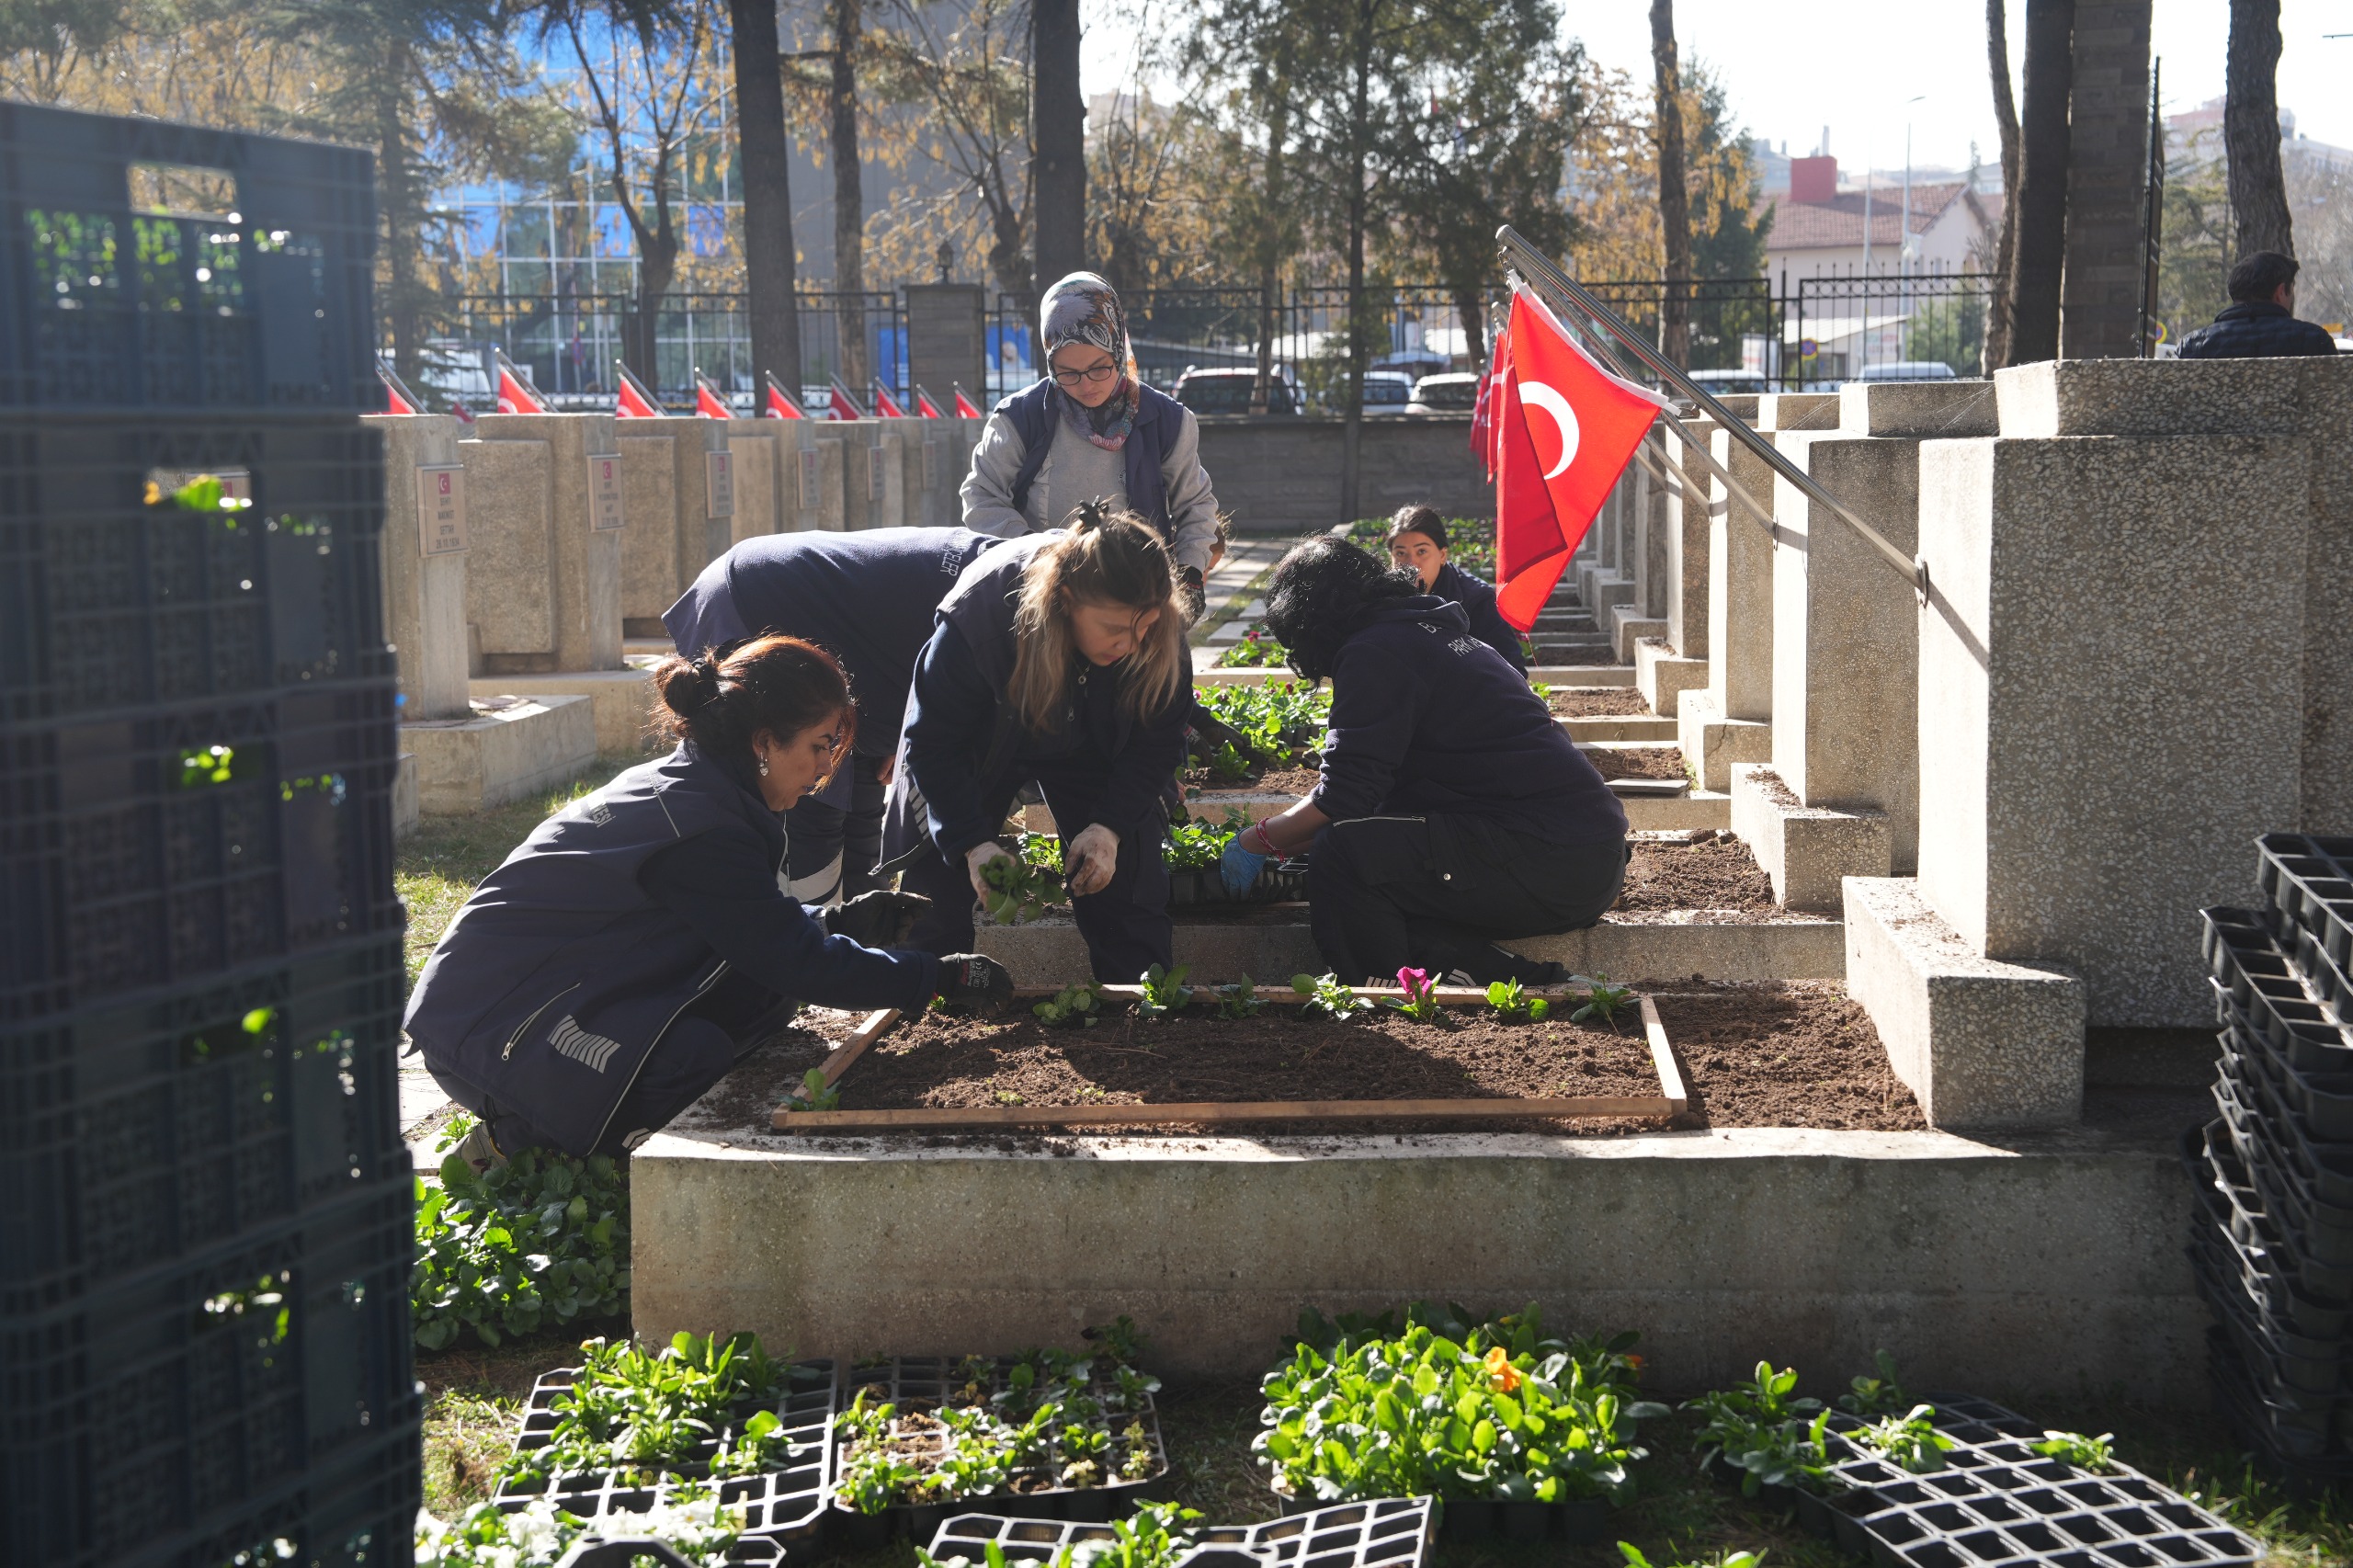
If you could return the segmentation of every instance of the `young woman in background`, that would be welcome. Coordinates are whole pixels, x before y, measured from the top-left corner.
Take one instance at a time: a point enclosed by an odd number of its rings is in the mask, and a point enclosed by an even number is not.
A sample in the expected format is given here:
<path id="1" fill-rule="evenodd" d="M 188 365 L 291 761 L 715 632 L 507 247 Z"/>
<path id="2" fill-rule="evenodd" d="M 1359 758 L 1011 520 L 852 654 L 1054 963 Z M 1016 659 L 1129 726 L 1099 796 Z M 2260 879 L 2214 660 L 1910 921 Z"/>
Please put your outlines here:
<path id="1" fill-rule="evenodd" d="M 1426 504 L 1400 507 L 1386 536 L 1390 558 L 1396 567 L 1415 573 L 1420 581 L 1422 593 L 1462 606 L 1472 633 L 1491 646 L 1523 676 L 1527 667 L 1520 633 L 1499 614 L 1495 587 L 1484 580 L 1450 563 L 1446 524 L 1437 510 Z"/>

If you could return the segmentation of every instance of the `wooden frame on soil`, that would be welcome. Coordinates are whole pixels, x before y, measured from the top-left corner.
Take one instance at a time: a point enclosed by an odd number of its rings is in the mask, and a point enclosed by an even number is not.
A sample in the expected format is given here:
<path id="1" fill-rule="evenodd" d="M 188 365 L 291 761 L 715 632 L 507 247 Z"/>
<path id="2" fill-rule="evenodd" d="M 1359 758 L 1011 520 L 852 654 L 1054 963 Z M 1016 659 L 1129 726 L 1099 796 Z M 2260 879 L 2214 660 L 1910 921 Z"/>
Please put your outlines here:
<path id="1" fill-rule="evenodd" d="M 1660 1088 L 1659 1096 L 1592 1096 L 1529 1099 L 1497 1098 L 1369 1100 L 1184 1102 L 1085 1106 L 987 1107 L 815 1111 L 778 1107 L 770 1119 L 777 1131 L 811 1134 L 920 1131 L 969 1131 L 1023 1127 L 1149 1125 L 1173 1123 L 1215 1126 L 1271 1122 L 1482 1119 L 1561 1119 L 1672 1117 L 1688 1110 L 1688 1096 L 1654 1001 L 1644 994 L 1636 1000 Z M 870 1013 L 820 1069 L 830 1088 L 902 1015 L 896 1008 Z M 1483 989 L 1436 986 L 1432 997 L 1445 1006 L 1485 1004 Z M 1306 1000 L 1287 986 L 1257 986 L 1261 1004 L 1301 1005 Z M 1105 985 L 1095 988 L 1106 998 L 1132 1001 L 1141 997 L 1140 985 Z M 1529 992 L 1552 1002 L 1584 998 L 1585 993 L 1560 988 Z M 1403 998 L 1403 990 L 1392 987 L 1359 987 L 1357 994 L 1373 999 Z M 1017 999 L 1051 998 L 1063 987 L 1017 987 Z"/>

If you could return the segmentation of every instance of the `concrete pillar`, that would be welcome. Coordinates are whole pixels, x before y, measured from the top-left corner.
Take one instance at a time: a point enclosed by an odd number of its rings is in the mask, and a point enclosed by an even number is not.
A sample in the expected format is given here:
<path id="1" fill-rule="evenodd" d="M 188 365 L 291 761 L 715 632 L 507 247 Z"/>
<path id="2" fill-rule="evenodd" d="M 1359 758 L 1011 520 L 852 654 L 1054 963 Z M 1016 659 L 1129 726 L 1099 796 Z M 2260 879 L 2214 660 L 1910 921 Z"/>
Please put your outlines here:
<path id="1" fill-rule="evenodd" d="M 798 473 L 799 526 L 802 528 L 841 532 L 848 527 L 844 440 L 824 422 L 804 421 L 796 426 Z"/>
<path id="2" fill-rule="evenodd" d="M 729 459 L 727 422 L 697 416 L 617 421 L 629 526 L 622 533 L 622 606 L 624 632 L 634 637 L 664 636 L 659 619 L 710 559 L 724 551 L 732 537 L 732 501 L 715 482 L 710 456 Z"/>
<path id="3" fill-rule="evenodd" d="M 1636 685 L 1657 715 L 1677 718 L 1681 695 L 1706 684 L 1708 475 L 1677 436 L 1661 435 L 1656 448 L 1674 481 L 1674 488 L 1654 483 L 1659 500 L 1655 534 L 1660 545 L 1663 611 L 1660 633 L 1639 643 L 1635 651 Z M 1685 423 L 1702 441 L 1715 427 L 1711 420 Z"/>
<path id="4" fill-rule="evenodd" d="M 787 453 L 792 449 L 787 432 L 795 422 L 763 418 L 742 418 L 726 421 L 728 449 L 733 458 L 733 507 L 729 536 L 730 544 L 758 536 L 790 530 L 796 519 L 786 481 Z"/>
<path id="5" fill-rule="evenodd" d="M 2138 356 L 2139 301 L 2146 262 L 2143 225 L 2148 150 L 2152 0 L 2075 0 L 2069 100 L 2069 153 L 2060 356 L 2066 360 Z"/>
<path id="6" fill-rule="evenodd" d="M 921 519 L 911 513 L 906 454 L 912 442 L 920 455 L 920 430 L 915 420 L 876 420 L 867 470 L 869 509 L 867 528 L 900 528 Z"/>
<path id="7" fill-rule="evenodd" d="M 1733 814 L 1784 900 L 1795 907 L 1836 909 L 1843 903 L 1842 877 L 1910 876 L 1918 860 L 1918 673 L 1914 587 L 1860 534 L 1783 478 L 1775 490 L 1773 721 L 1770 771 L 1735 772 Z M 1778 437 L 1779 449 L 1908 557 L 1916 549 L 1922 439 L 1990 434 L 1995 421 L 1991 382 L 1850 383 L 1843 389 L 1840 429 Z"/>
<path id="8" fill-rule="evenodd" d="M 381 558 L 385 636 L 397 653 L 402 720 L 462 718 L 468 713 L 467 551 L 465 472 L 458 452 L 459 423 L 452 415 L 363 415 L 363 422 L 383 435 L 386 514 Z"/>
<path id="9" fill-rule="evenodd" d="M 458 443 L 469 481 L 468 619 L 479 657 L 477 673 L 488 675 L 622 669 L 620 545 L 625 520 L 622 467 L 611 415 L 600 414 L 483 415 L 474 424 L 477 438 Z"/>
<path id="10" fill-rule="evenodd" d="M 2353 575 L 2344 493 L 2315 496 L 2312 433 L 2353 416 L 2353 376 L 2313 373 L 2298 361 L 2219 361 L 2213 366 L 2121 362 L 2044 364 L 1999 372 L 2001 437 L 1931 443 L 1922 449 L 1922 548 L 1934 574 L 1934 601 L 1920 612 L 1921 896 L 1975 951 L 1998 960 L 2067 969 L 2083 977 L 2091 1025 L 2195 1026 L 2212 1017 L 2199 953 L 2198 908 L 2253 897 L 2253 836 L 2308 825 L 2302 781 L 2313 760 L 2346 770 L 2353 756 L 2310 757 L 2306 724 L 2307 608 L 2323 596 L 2342 606 Z M 2307 579 L 2315 564 L 2330 584 L 2318 592 Z M 2198 377 L 2190 388 L 2167 383 L 2184 369 Z M 2343 648 L 2342 617 L 2325 634 Z M 2316 530 L 2336 548 L 2313 551 Z"/>
<path id="11" fill-rule="evenodd" d="M 941 283 L 904 285 L 911 381 L 926 390 L 944 413 L 949 408 L 954 386 L 960 383 L 977 398 L 984 386 L 987 298 L 982 285 Z"/>

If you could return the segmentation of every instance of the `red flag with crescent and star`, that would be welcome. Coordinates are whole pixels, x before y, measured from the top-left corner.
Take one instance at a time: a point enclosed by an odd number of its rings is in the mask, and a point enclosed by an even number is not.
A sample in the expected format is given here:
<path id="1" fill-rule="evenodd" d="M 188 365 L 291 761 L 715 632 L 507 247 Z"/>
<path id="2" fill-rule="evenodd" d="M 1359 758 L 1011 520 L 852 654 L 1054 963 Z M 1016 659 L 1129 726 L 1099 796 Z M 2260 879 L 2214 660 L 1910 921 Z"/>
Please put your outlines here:
<path id="1" fill-rule="evenodd" d="M 416 415 L 423 412 L 421 404 L 392 369 L 379 360 L 377 364 L 378 374 L 385 389 L 388 405 L 386 413 L 396 415 Z"/>
<path id="2" fill-rule="evenodd" d="M 697 399 L 696 412 L 699 416 L 731 420 L 735 415 L 729 401 L 699 368 L 693 372 Z"/>
<path id="3" fill-rule="evenodd" d="M 1523 631 L 1529 631 L 1607 496 L 1665 405 L 1663 399 L 1607 371 L 1576 346 L 1544 305 L 1524 291 L 1515 294 L 1506 343 L 1495 373 L 1497 438 L 1497 606 L 1506 621 Z"/>
<path id="4" fill-rule="evenodd" d="M 827 418 L 837 421 L 859 420 L 868 417 L 854 395 L 836 375 L 829 381 L 829 402 Z"/>
<path id="5" fill-rule="evenodd" d="M 877 377 L 871 382 L 871 403 L 877 418 L 904 418 L 908 416 L 904 408 L 896 399 L 889 388 Z"/>
<path id="6" fill-rule="evenodd" d="M 804 419 L 808 416 L 794 398 L 787 392 L 772 372 L 766 372 L 765 376 L 766 396 L 762 416 L 791 420 Z"/>
<path id="7" fill-rule="evenodd" d="M 493 349 L 497 374 L 496 397 L 496 412 L 504 415 L 545 414 L 551 411 L 502 350 Z"/>
<path id="8" fill-rule="evenodd" d="M 944 417 L 938 406 L 925 389 L 919 384 L 915 387 L 915 406 L 918 416 L 930 419 L 939 419 Z"/>
<path id="9" fill-rule="evenodd" d="M 983 411 L 970 400 L 961 383 L 952 383 L 954 413 L 960 418 L 983 418 Z"/>
<path id="10" fill-rule="evenodd" d="M 614 363 L 617 378 L 615 418 L 664 418 L 665 414 L 651 392 L 618 358 Z"/>

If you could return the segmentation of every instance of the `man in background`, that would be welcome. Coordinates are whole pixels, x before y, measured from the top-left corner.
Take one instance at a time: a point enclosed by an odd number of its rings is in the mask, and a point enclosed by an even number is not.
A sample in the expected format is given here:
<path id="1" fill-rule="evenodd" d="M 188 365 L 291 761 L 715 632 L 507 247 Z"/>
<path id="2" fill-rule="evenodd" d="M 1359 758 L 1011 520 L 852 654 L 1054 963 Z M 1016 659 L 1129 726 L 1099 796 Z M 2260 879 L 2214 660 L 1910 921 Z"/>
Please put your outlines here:
<path id="1" fill-rule="evenodd" d="M 2186 336 L 2178 352 L 2182 358 L 2225 358 L 2328 355 L 2336 352 L 2335 340 L 2324 326 L 2294 318 L 2294 282 L 2300 265 L 2290 256 L 2268 251 L 2254 253 L 2239 261 L 2227 276 L 2226 288 L 2234 302 L 2219 313 L 2212 324 Z"/>

